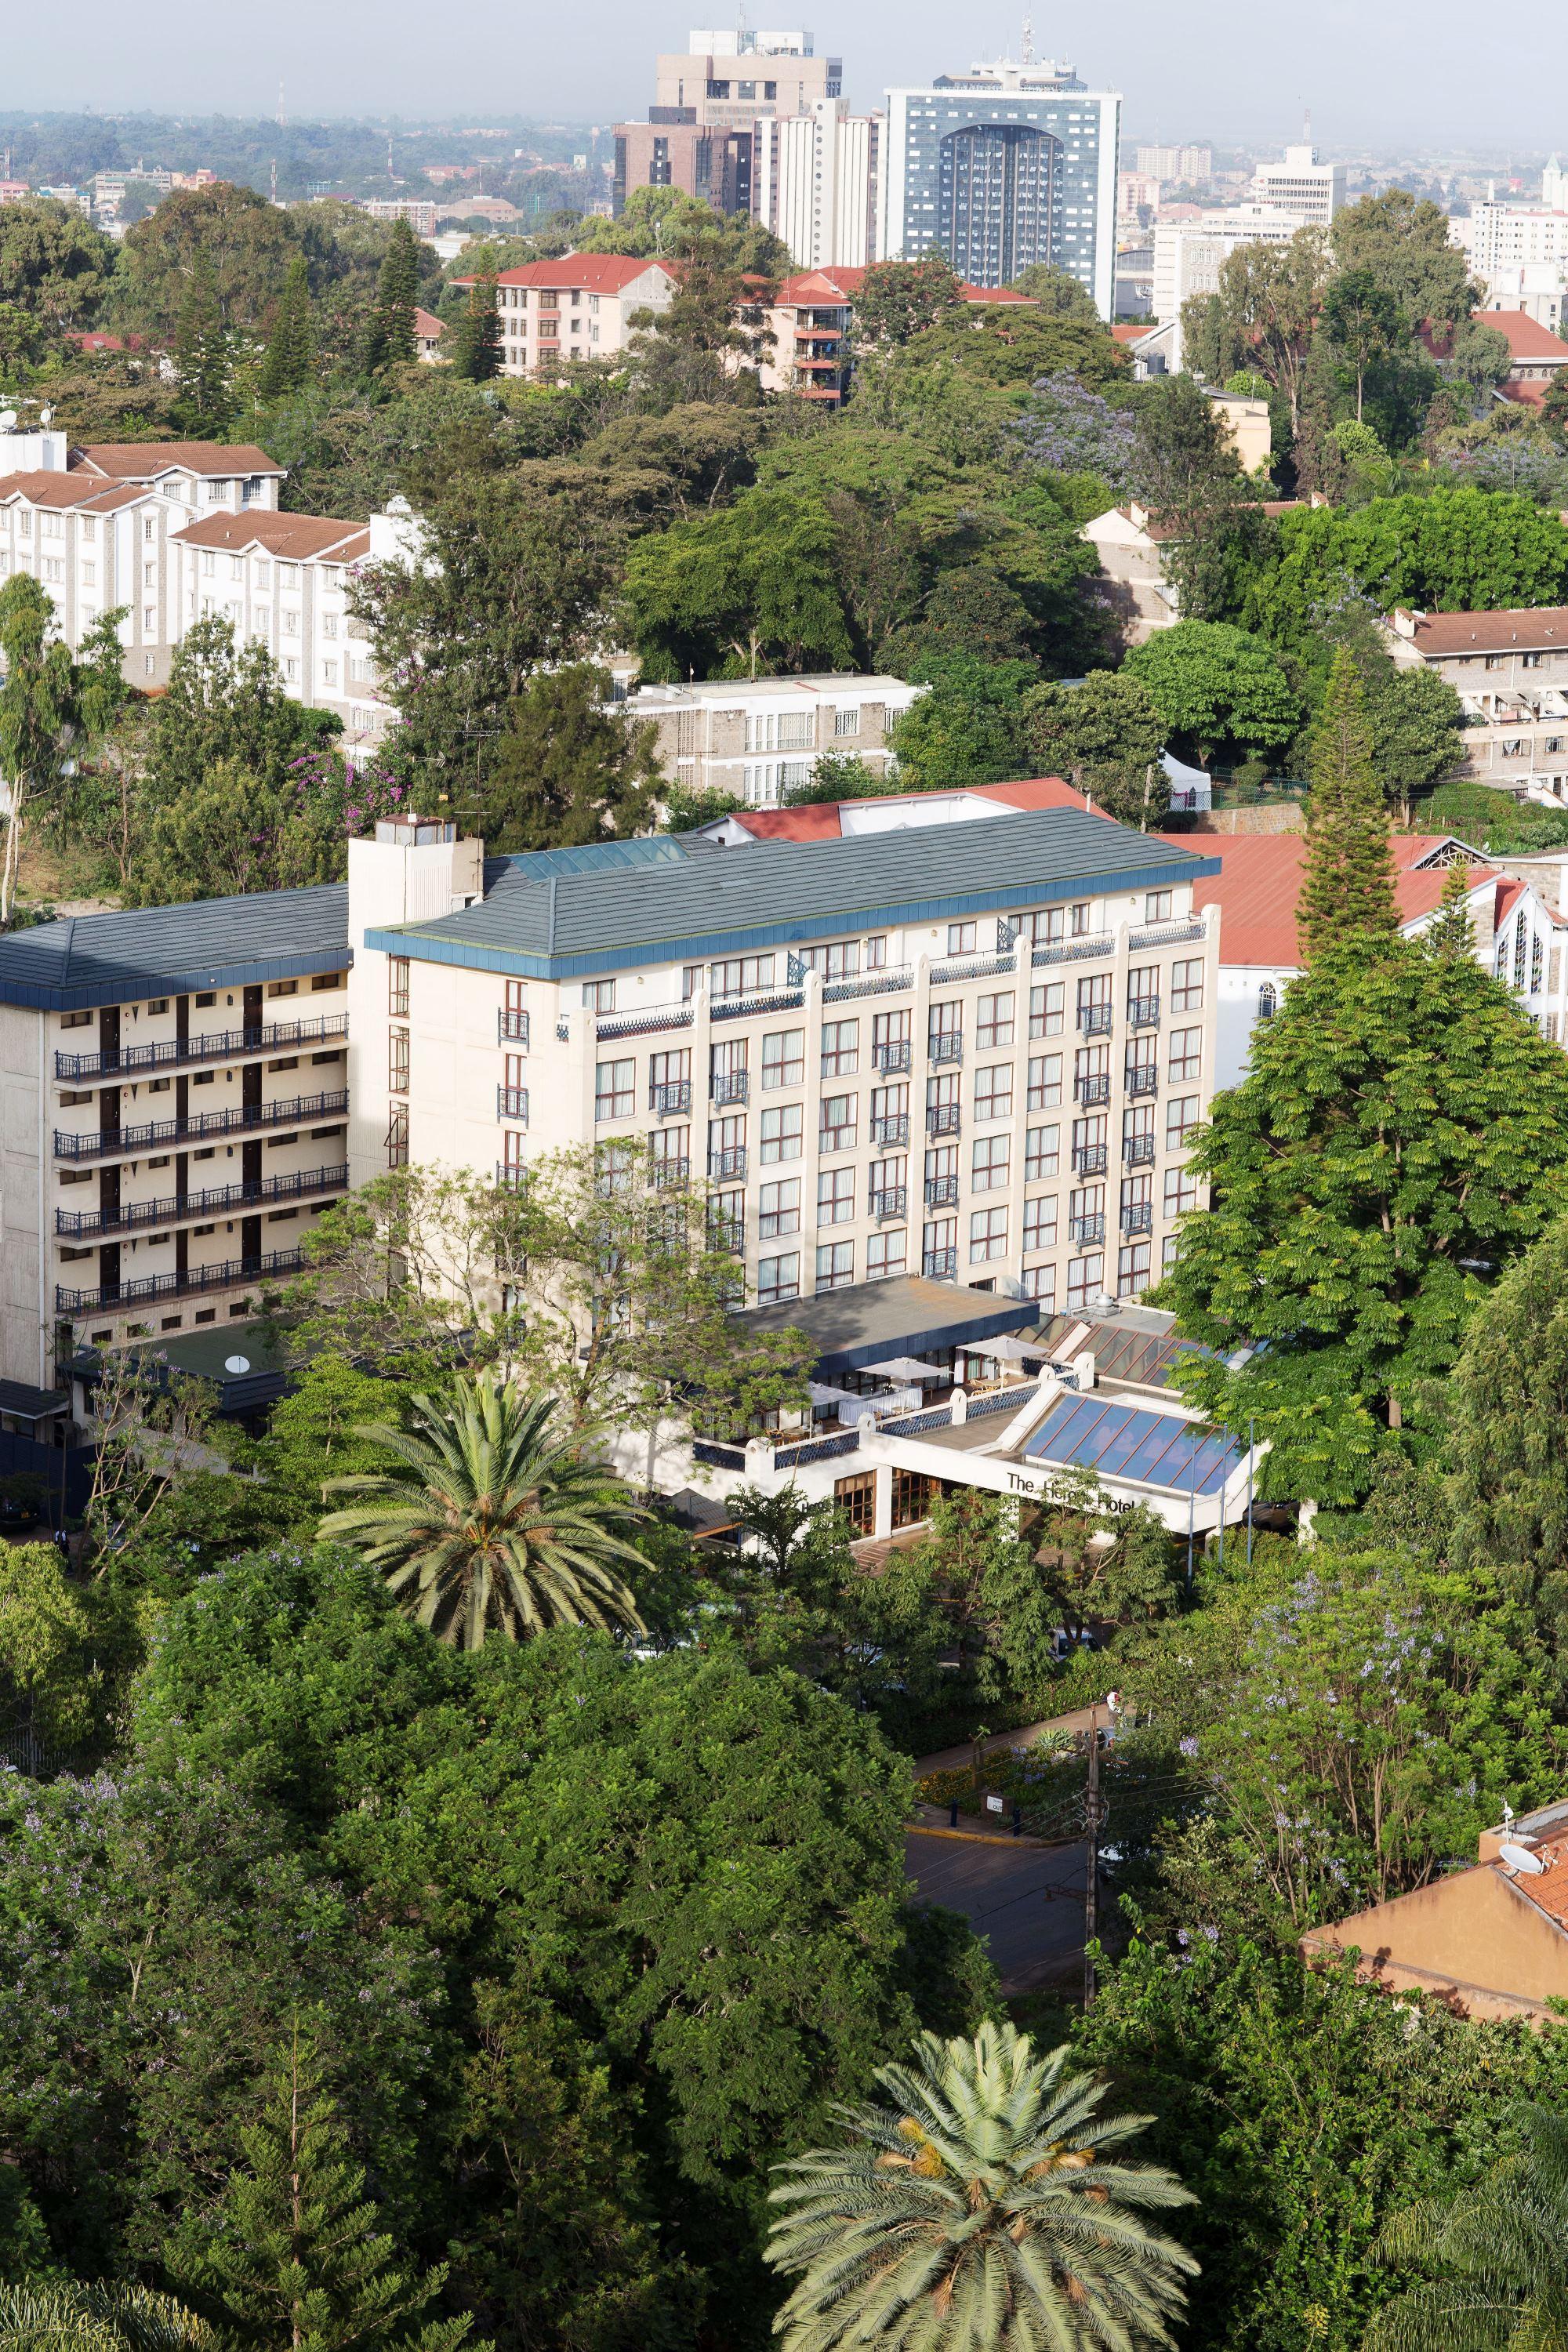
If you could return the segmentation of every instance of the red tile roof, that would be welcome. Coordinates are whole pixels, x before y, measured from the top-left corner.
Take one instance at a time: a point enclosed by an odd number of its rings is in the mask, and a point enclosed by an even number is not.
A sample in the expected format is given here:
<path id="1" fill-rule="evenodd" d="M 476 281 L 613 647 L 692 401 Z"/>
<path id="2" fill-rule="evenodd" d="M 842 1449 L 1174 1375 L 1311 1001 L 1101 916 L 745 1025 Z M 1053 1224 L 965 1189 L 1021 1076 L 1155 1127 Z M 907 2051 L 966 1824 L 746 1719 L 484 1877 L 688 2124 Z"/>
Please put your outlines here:
<path id="1" fill-rule="evenodd" d="M 1193 883 L 1194 911 L 1215 904 L 1221 915 L 1220 952 L 1222 965 L 1288 969 L 1299 967 L 1303 960 L 1296 924 L 1305 846 L 1304 835 L 1294 833 L 1267 835 L 1202 835 L 1202 855 L 1220 859 L 1222 874 Z M 1436 912 L 1446 879 L 1446 868 L 1417 866 L 1447 837 L 1441 835 L 1395 835 L 1392 844 L 1396 869 L 1395 896 L 1401 922 L 1407 927 Z M 1500 881 L 1494 869 L 1479 865 L 1471 867 L 1472 887 Z M 1162 836 L 1173 845 L 1190 849 L 1195 845 L 1193 835 L 1173 833 Z"/>
<path id="2" fill-rule="evenodd" d="M 145 481 L 175 468 L 206 478 L 269 475 L 280 477 L 286 472 L 256 445 L 222 445 L 206 442 L 172 442 L 161 444 L 89 444 L 72 452 L 73 469 L 95 471 L 109 479 Z"/>
<path id="3" fill-rule="evenodd" d="M 1415 616 L 1415 636 L 1406 640 L 1427 658 L 1530 650 L 1568 650 L 1568 606 L 1506 609 L 1501 611 L 1424 614 Z"/>
<path id="4" fill-rule="evenodd" d="M 1522 311 L 1509 310 L 1482 310 L 1472 314 L 1476 323 L 1504 334 L 1514 361 L 1568 366 L 1568 343 Z"/>
<path id="5" fill-rule="evenodd" d="M 590 292 L 616 294 L 651 269 L 658 269 L 672 278 L 677 273 L 663 260 L 624 256 L 578 253 L 567 255 L 557 260 L 524 265 L 499 273 L 497 282 L 499 286 L 529 287 L 553 289 L 580 288 Z M 472 278 L 454 281 L 461 287 L 474 284 Z"/>
<path id="6" fill-rule="evenodd" d="M 414 323 L 416 335 L 427 339 L 437 339 L 446 333 L 445 325 L 437 317 L 416 305 L 414 315 Z"/>
<path id="7" fill-rule="evenodd" d="M 151 494 L 147 485 L 137 483 L 111 483 L 89 474 L 41 470 L 0 477 L 0 499 L 22 499 L 36 508 L 81 510 L 95 513 L 111 512 Z"/>
<path id="8" fill-rule="evenodd" d="M 363 523 L 289 513 L 251 510 L 237 514 L 226 512 L 210 515 L 171 535 L 177 541 L 197 547 L 238 551 L 253 547 L 285 560 L 302 561 L 330 553 L 340 563 L 356 561 L 369 550 L 369 528 Z"/>
<path id="9" fill-rule="evenodd" d="M 891 792 L 851 801 L 808 803 L 794 808 L 738 810 L 731 819 L 758 839 L 802 842 L 840 837 L 842 810 L 961 796 L 969 799 L 979 799 L 1020 811 L 1063 807 L 1083 810 L 1090 806 L 1083 795 L 1060 778 L 1050 777 L 988 785 L 955 787 L 951 793 L 934 794 Z"/>
<path id="10" fill-rule="evenodd" d="M 867 273 L 863 266 L 836 266 L 802 272 L 781 282 L 775 301 L 782 307 L 818 301 L 852 300 Z M 964 281 L 959 289 L 965 302 L 973 304 L 1015 304 L 1037 308 L 1036 301 L 1009 289 L 987 289 Z"/>

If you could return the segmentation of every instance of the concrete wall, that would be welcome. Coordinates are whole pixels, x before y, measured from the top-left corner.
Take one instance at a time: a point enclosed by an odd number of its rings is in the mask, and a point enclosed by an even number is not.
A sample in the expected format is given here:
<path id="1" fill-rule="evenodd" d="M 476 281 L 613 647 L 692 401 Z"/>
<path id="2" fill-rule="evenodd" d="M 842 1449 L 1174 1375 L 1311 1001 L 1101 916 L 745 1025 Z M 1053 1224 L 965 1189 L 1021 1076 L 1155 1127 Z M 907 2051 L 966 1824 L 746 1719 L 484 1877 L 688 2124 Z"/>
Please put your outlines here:
<path id="1" fill-rule="evenodd" d="M 1303 1940 L 1303 1951 L 1323 1953 L 1360 1948 L 1364 1972 L 1422 1990 L 1453 1989 L 1459 2006 L 1477 2017 L 1518 2014 L 1523 2007 L 1568 1998 L 1568 1934 L 1498 1867 L 1483 1865 L 1455 1874 L 1318 1931 Z"/>

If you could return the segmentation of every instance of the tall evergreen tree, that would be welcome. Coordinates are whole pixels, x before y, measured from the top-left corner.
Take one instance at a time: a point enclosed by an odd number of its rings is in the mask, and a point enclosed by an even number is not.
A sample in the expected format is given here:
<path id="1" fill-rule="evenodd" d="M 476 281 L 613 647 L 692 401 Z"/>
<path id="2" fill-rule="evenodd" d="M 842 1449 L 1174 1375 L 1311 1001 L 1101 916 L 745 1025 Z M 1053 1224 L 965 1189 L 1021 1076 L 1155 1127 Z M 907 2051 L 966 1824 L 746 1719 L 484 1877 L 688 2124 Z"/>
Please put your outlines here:
<path id="1" fill-rule="evenodd" d="M 230 356 L 216 279 L 211 259 L 199 251 L 193 261 L 177 319 L 174 344 L 175 373 L 195 424 L 203 432 L 221 433 L 231 414 Z"/>
<path id="2" fill-rule="evenodd" d="M 368 373 L 413 362 L 416 356 L 415 317 L 418 287 L 418 246 L 408 222 L 395 220 L 379 274 L 376 299 L 366 339 L 365 363 Z"/>
<path id="3" fill-rule="evenodd" d="M 1393 937 L 1398 930 L 1387 808 L 1374 772 L 1364 688 L 1353 656 L 1342 646 L 1336 652 L 1321 713 L 1311 737 L 1306 853 L 1298 922 L 1308 959 L 1352 936 Z"/>
<path id="4" fill-rule="evenodd" d="M 458 327 L 453 358 L 453 373 L 461 379 L 476 383 L 490 382 L 500 373 L 502 347 L 495 277 L 491 275 L 477 278 L 469 289 L 467 311 Z"/>
<path id="5" fill-rule="evenodd" d="M 171 2267 L 190 2270 L 190 2299 L 232 2343 L 267 2352 L 287 2345 L 295 2352 L 458 2352 L 468 2336 L 469 2319 L 425 2320 L 423 2316 L 446 2283 L 446 2266 L 415 2276 L 395 2266 L 392 2239 L 377 2231 L 378 2210 L 363 2195 L 364 2171 L 354 2160 L 310 2041 L 297 2029 L 271 2083 L 262 2120 L 239 2134 L 247 2168 L 231 2176 L 215 2231 L 197 2254 L 184 2259 L 178 2244 L 168 2248 Z"/>
<path id="6" fill-rule="evenodd" d="M 1463 864 L 1451 866 L 1445 876 L 1437 914 L 1428 930 L 1426 937 L 1433 952 L 1445 960 L 1460 961 L 1473 956 L 1475 941 L 1468 907 L 1470 870 Z"/>
<path id="7" fill-rule="evenodd" d="M 301 390 L 308 382 L 315 350 L 307 260 L 301 252 L 290 262 L 264 358 L 259 383 L 260 396 L 268 402 Z"/>

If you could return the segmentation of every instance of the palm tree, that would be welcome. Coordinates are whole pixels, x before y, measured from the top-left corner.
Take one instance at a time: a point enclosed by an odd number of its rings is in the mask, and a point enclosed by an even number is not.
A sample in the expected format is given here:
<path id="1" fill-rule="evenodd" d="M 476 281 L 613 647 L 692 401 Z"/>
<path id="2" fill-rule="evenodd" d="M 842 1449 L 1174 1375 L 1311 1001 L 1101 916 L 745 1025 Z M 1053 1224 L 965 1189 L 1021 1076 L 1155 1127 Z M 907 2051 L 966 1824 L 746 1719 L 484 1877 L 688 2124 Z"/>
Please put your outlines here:
<path id="1" fill-rule="evenodd" d="M 617 1529 L 647 1516 L 613 1475 L 583 1456 L 581 1429 L 567 1442 L 554 1438 L 555 1397 L 527 1400 L 491 1372 L 455 1380 L 448 1399 L 416 1393 L 412 1433 L 375 1423 L 355 1431 L 397 1458 L 384 1473 L 331 1479 L 322 1492 L 361 1498 L 320 1521 L 319 1538 L 342 1538 L 381 1570 L 399 1604 L 444 1642 L 478 1651 L 490 1631 L 512 1642 L 564 1623 L 642 1629 L 635 1601 L 615 1564 L 641 1558 Z"/>
<path id="2" fill-rule="evenodd" d="M 1384 2262 L 1439 2273 L 1399 2295 L 1374 2316 L 1365 2337 L 1367 2352 L 1568 2352 L 1568 2117 L 1532 2105 L 1515 2110 L 1522 2145 L 1464 2193 L 1426 2200 L 1388 2221 L 1376 2242 Z"/>
<path id="3" fill-rule="evenodd" d="M 0 2352 L 204 2352 L 213 2342 L 211 2332 L 202 2321 L 171 2298 L 138 2286 L 56 2280 L 0 2287 Z"/>
<path id="4" fill-rule="evenodd" d="M 775 2169 L 795 2177 L 771 2193 L 784 2211 L 773 2222 L 767 2260 L 800 2278 L 774 2325 L 787 2352 L 877 2347 L 904 2352 L 1118 2352 L 1172 2343 L 1166 2322 L 1185 2307 L 1176 2273 L 1195 2273 L 1199 2264 L 1179 2243 L 1152 2228 L 1138 2210 L 1195 2202 L 1170 2171 L 1107 2159 L 1103 2152 L 1134 2137 L 1149 2117 L 1098 2115 L 1105 2086 L 1089 2074 L 1067 2074 L 1068 2048 L 1043 2055 L 1011 2024 L 984 2023 L 973 2037 L 919 2036 L 912 2063 L 878 2070 L 888 2102 L 835 2110 L 853 2137 L 847 2147 L 815 2150 Z"/>

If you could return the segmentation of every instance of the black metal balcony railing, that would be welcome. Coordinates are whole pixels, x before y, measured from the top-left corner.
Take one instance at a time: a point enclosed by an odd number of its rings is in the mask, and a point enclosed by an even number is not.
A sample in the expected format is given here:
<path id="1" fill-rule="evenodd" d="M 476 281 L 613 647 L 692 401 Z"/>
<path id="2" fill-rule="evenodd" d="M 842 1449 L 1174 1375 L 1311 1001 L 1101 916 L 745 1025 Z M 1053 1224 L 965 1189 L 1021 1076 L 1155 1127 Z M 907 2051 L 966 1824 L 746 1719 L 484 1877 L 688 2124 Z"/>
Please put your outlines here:
<path id="1" fill-rule="evenodd" d="M 872 1217 L 880 1220 L 903 1218 L 907 1211 L 907 1188 L 896 1187 L 872 1192 L 869 1196 L 868 1208 Z"/>
<path id="2" fill-rule="evenodd" d="M 712 1181 L 725 1181 L 744 1179 L 747 1168 L 747 1152 L 744 1147 L 709 1152 L 708 1174 Z"/>
<path id="3" fill-rule="evenodd" d="M 1121 1229 L 1124 1234 L 1150 1234 L 1152 1229 L 1152 1206 L 1148 1202 L 1125 1205 L 1121 1212 Z"/>
<path id="4" fill-rule="evenodd" d="M 520 1045 L 526 1049 L 530 1042 L 530 1015 L 526 1010 L 503 1010 L 498 1011 L 498 1042 Z"/>
<path id="5" fill-rule="evenodd" d="M 685 1184 L 689 1180 L 690 1161 L 689 1157 L 670 1157 L 652 1160 L 651 1164 L 651 1177 L 656 1189 L 665 1189 Z"/>
<path id="6" fill-rule="evenodd" d="M 1103 1213 L 1068 1219 L 1068 1239 L 1075 1244 L 1100 1244 L 1104 1242 L 1106 1223 Z"/>
<path id="7" fill-rule="evenodd" d="M 304 1263 L 304 1252 L 298 1248 L 227 1261 L 179 1273 L 158 1274 L 90 1290 L 77 1290 L 56 1286 L 56 1314 L 73 1317 L 162 1299 L 192 1296 L 232 1287 L 263 1277 L 299 1271 Z"/>
<path id="8" fill-rule="evenodd" d="M 961 1108 L 957 1104 L 928 1106 L 926 1116 L 927 1132 L 932 1136 L 957 1134 L 961 1129 Z"/>
<path id="9" fill-rule="evenodd" d="M 1079 1033 L 1089 1035 L 1110 1034 L 1113 1025 L 1113 1009 L 1110 1003 L 1089 1003 L 1078 1007 L 1077 1024 Z"/>
<path id="10" fill-rule="evenodd" d="M 910 1118 L 906 1113 L 870 1119 L 869 1125 L 870 1140 L 877 1145 L 907 1145 L 910 1139 Z"/>
<path id="11" fill-rule="evenodd" d="M 1071 1153 L 1071 1164 L 1075 1173 L 1085 1175 L 1104 1175 L 1108 1170 L 1108 1147 L 1103 1145 L 1076 1147 Z"/>
<path id="12" fill-rule="evenodd" d="M 723 1074 L 715 1074 L 711 1081 L 710 1092 L 712 1100 L 716 1105 L 722 1106 L 747 1102 L 749 1094 L 749 1075 L 745 1070 Z"/>
<path id="13" fill-rule="evenodd" d="M 926 1179 L 924 1184 L 924 1200 L 927 1206 L 949 1206 L 956 1204 L 959 1192 L 959 1180 L 955 1175 Z"/>
<path id="14" fill-rule="evenodd" d="M 692 1107 L 692 1087 L 689 1081 L 652 1084 L 649 1092 L 649 1108 L 661 1118 L 676 1114 L 689 1114 Z"/>
<path id="15" fill-rule="evenodd" d="M 299 1045 L 347 1038 L 348 1024 L 346 1013 L 311 1020 L 235 1029 L 89 1054 L 55 1053 L 55 1074 L 58 1081 L 112 1080 L 185 1065 L 210 1064 L 290 1051 Z"/>
<path id="16" fill-rule="evenodd" d="M 499 1120 L 513 1120 L 526 1124 L 529 1118 L 529 1091 L 525 1088 L 497 1086 L 497 1116 Z"/>
<path id="17" fill-rule="evenodd" d="M 55 1233 L 60 1238 L 79 1239 L 142 1231 L 222 1214 L 246 1207 L 346 1189 L 349 1178 L 346 1165 L 305 1171 L 124 1205 L 112 1213 L 55 1211 Z"/>
<path id="18" fill-rule="evenodd" d="M 1159 1024 L 1161 1013 L 1161 997 L 1157 995 L 1131 998 L 1128 1002 L 1128 1024 L 1134 1029 L 1144 1029 L 1155 1026 Z"/>
<path id="19" fill-rule="evenodd" d="M 933 1280 L 952 1279 L 956 1275 L 957 1255 L 955 1248 L 924 1252 L 922 1265 L 924 1278 Z"/>
<path id="20" fill-rule="evenodd" d="M 56 1160 L 83 1160 L 128 1156 L 168 1144 L 266 1128 L 285 1127 L 346 1112 L 349 1104 L 346 1090 L 271 1103 L 243 1106 L 236 1109 L 117 1129 L 75 1133 L 54 1130 L 53 1150 Z"/>
<path id="21" fill-rule="evenodd" d="M 1123 1138 L 1122 1159 L 1125 1165 L 1131 1167 L 1153 1164 L 1156 1148 L 1154 1139 L 1151 1134 Z"/>
<path id="22" fill-rule="evenodd" d="M 1134 1065 L 1128 1066 L 1126 1073 L 1126 1092 L 1130 1097 L 1152 1097 L 1156 1094 L 1158 1086 L 1158 1072 L 1155 1065 Z"/>
<path id="23" fill-rule="evenodd" d="M 496 1164 L 495 1176 L 496 1184 L 500 1187 L 510 1189 L 519 1189 L 525 1183 L 528 1171 L 520 1163 L 508 1161 Z"/>
<path id="24" fill-rule="evenodd" d="M 912 1046 L 909 1038 L 883 1042 L 873 1045 L 872 1057 L 874 1067 L 884 1074 L 910 1072 L 912 1060 Z"/>
<path id="25" fill-rule="evenodd" d="M 1078 1077 L 1074 1084 L 1074 1100 L 1080 1105 L 1092 1105 L 1108 1103 L 1110 1092 L 1110 1081 L 1108 1075 L 1092 1075 Z"/>
<path id="26" fill-rule="evenodd" d="M 942 1031 L 931 1033 L 928 1042 L 928 1055 L 931 1063 L 941 1065 L 960 1063 L 963 1058 L 963 1045 L 962 1033 L 952 1031 Z"/>

